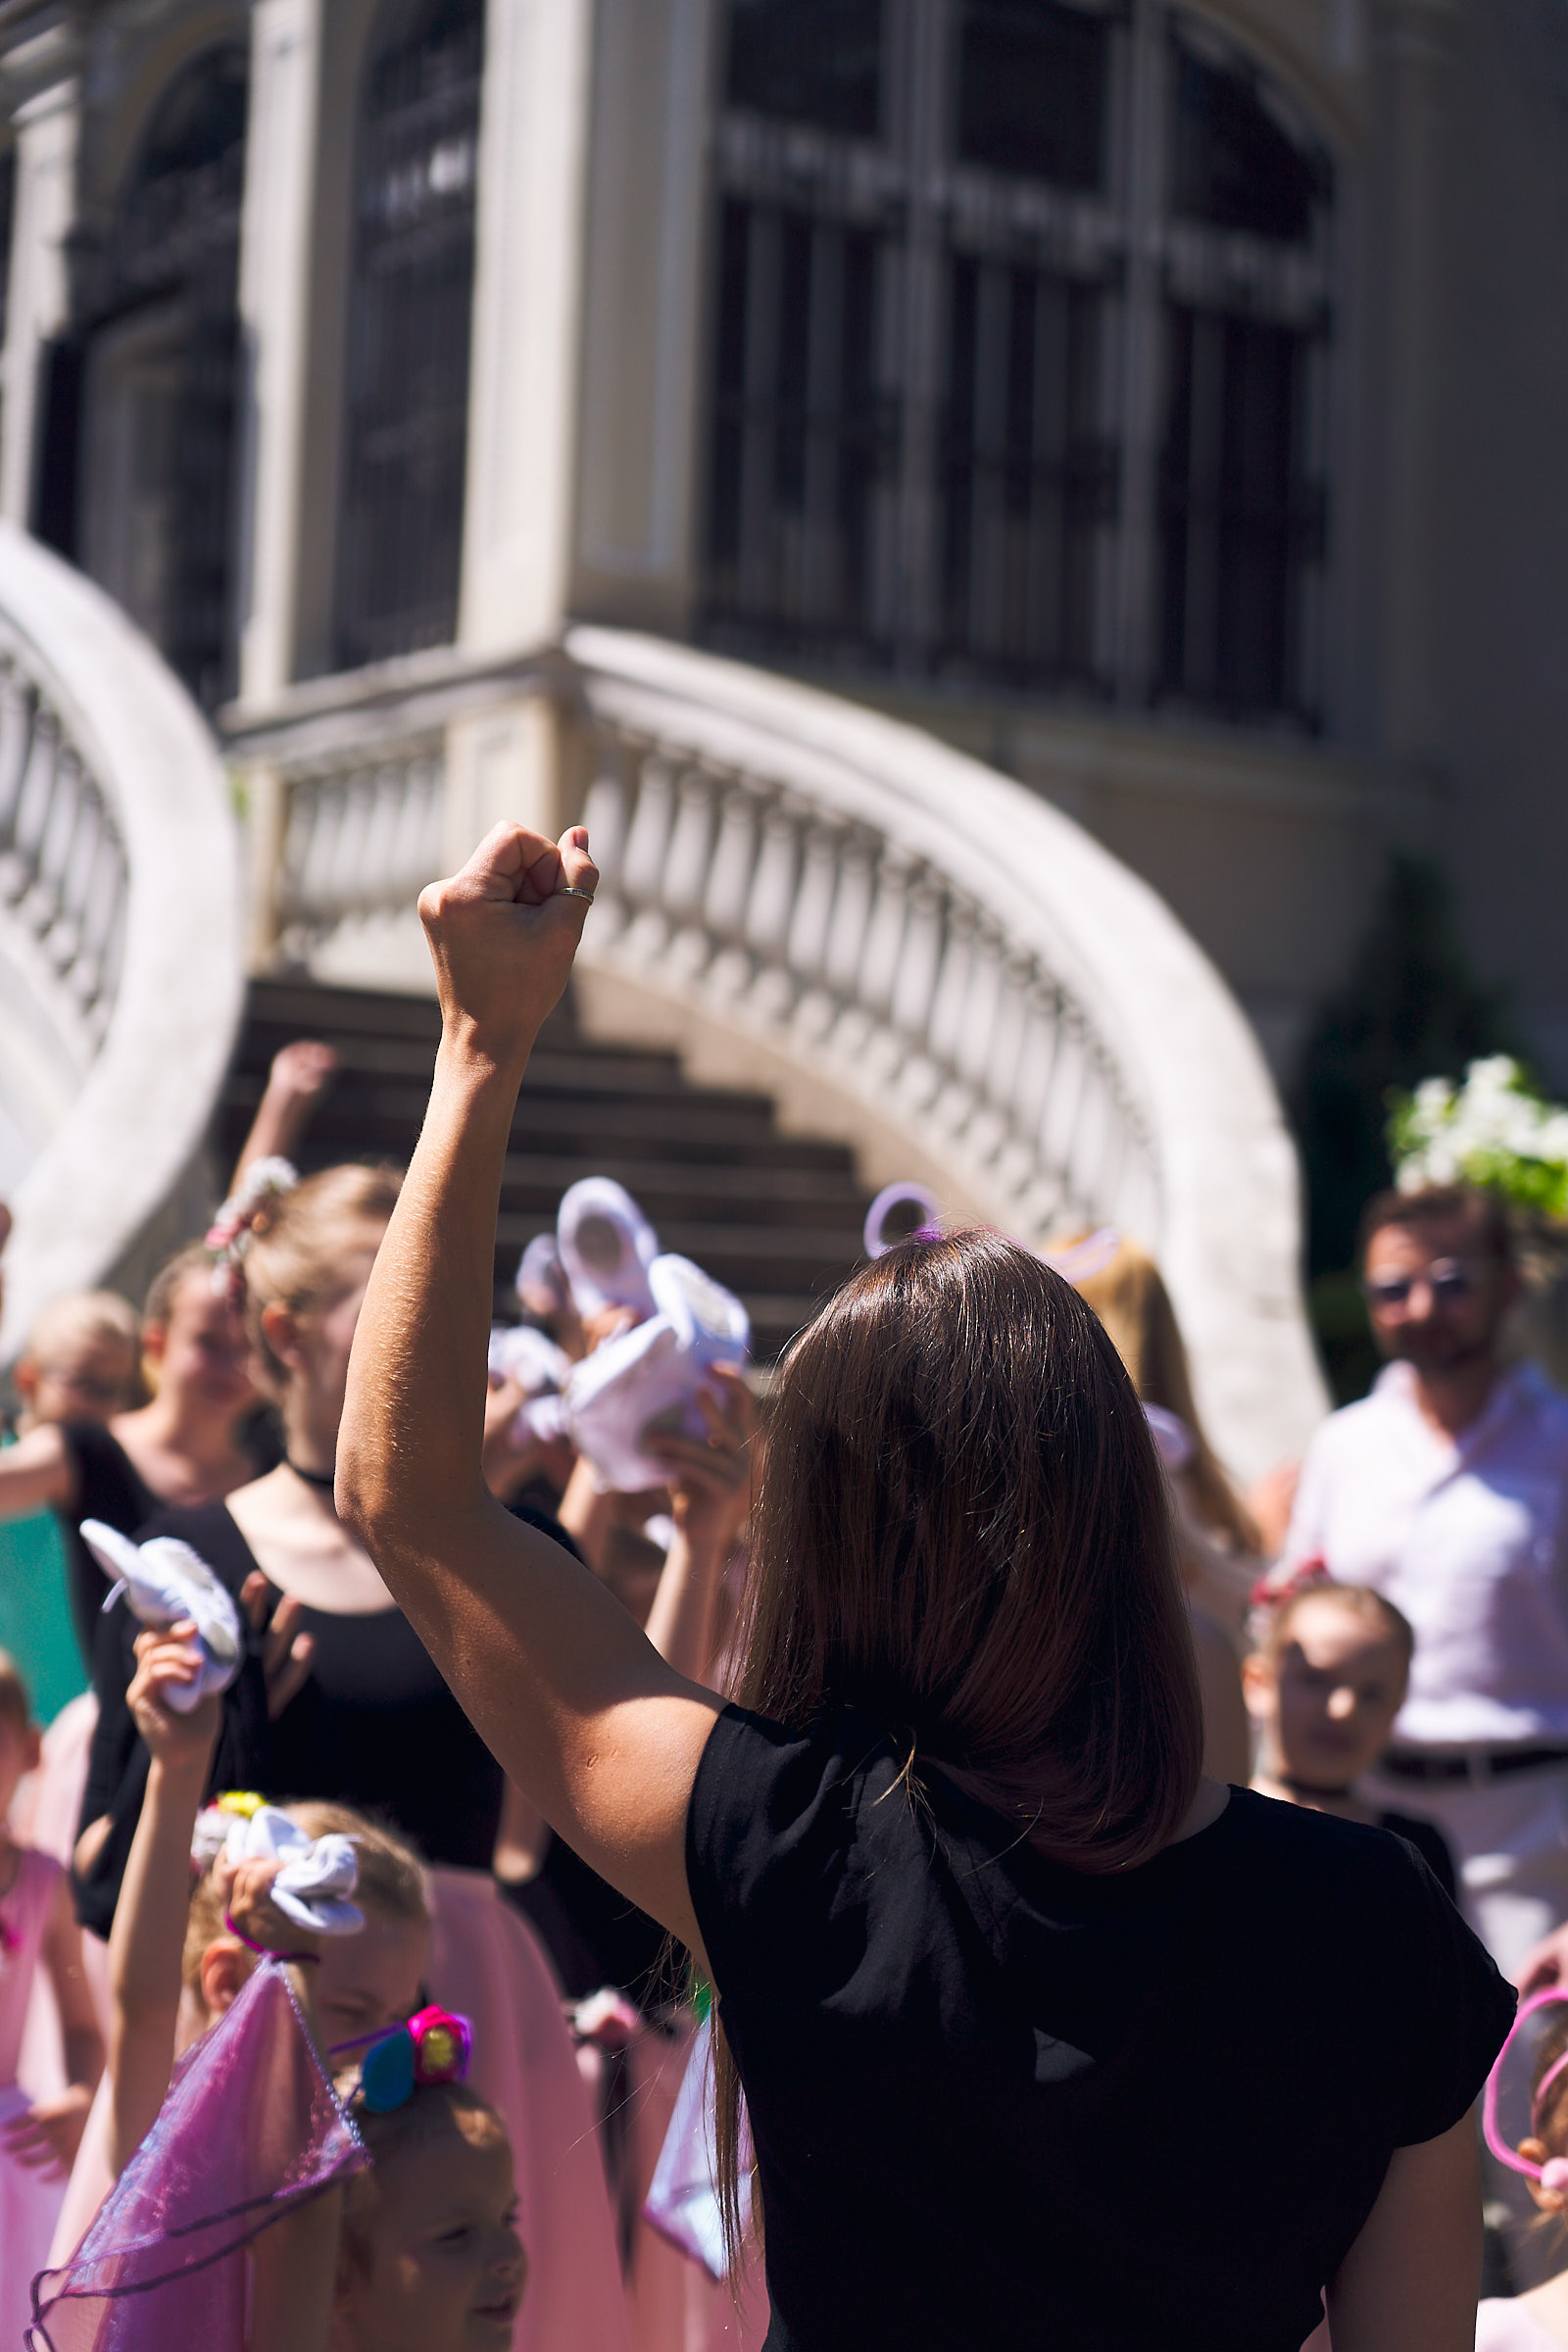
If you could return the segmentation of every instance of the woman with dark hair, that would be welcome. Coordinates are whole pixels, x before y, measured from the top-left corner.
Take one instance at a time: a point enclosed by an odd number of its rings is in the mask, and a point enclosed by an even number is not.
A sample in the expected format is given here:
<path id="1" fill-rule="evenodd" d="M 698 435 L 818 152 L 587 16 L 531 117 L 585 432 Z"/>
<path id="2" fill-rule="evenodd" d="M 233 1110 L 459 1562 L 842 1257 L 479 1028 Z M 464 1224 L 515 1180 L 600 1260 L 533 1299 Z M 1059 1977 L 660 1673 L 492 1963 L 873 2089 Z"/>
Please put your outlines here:
<path id="1" fill-rule="evenodd" d="M 1112 1347 L 1083 1300 L 1029 1253 L 983 1234 L 901 1246 L 843 1289 L 787 1356 L 766 1411 L 739 1707 L 672 1672 L 598 1581 L 493 1502 L 480 1472 L 493 1225 L 515 1098 L 535 1035 L 564 987 L 596 877 L 580 828 L 552 844 L 503 824 L 456 878 L 423 895 L 445 1023 L 427 1123 L 372 1276 L 355 1345 L 338 1457 L 338 1501 L 503 1766 L 585 1859 L 684 1941 L 712 1976 L 723 2048 L 721 2161 L 732 2228 L 738 2216 L 737 2077 L 753 2138 L 775 2352 L 982 2345 L 1296 2352 L 1329 2306 L 1336 2352 L 1470 2352 L 1481 2225 L 1471 2104 L 1511 2017 L 1512 1997 L 1411 1849 L 1390 1836 L 1202 1780 L 1200 1711 L 1162 1483 L 1144 1415 Z"/>

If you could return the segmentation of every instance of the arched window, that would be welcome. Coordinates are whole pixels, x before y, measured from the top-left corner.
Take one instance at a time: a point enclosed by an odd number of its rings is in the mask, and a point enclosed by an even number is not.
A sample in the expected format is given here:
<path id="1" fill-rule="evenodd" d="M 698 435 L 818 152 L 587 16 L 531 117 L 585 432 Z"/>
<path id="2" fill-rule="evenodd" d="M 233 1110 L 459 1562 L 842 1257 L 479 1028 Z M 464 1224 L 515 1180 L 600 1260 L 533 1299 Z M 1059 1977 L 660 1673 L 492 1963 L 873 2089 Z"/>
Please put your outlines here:
<path id="1" fill-rule="evenodd" d="M 1158 701 L 1316 722 L 1330 175 L 1319 148 L 1277 92 L 1180 10 L 1135 0 L 729 0 L 719 119 L 711 387 L 700 626 L 710 641 L 766 657 L 1026 688 L 1055 685 L 1134 706 Z"/>
<path id="2" fill-rule="evenodd" d="M 375 26 L 363 80 L 355 162 L 356 210 L 336 603 L 337 661 L 345 668 L 452 639 L 455 630 L 462 546 L 484 0 L 386 0 Z"/>
<path id="3" fill-rule="evenodd" d="M 81 256 L 80 427 L 74 450 L 73 552 L 152 637 L 199 700 L 210 709 L 233 690 L 235 634 L 237 272 L 247 114 L 248 61 L 244 47 L 225 43 L 192 59 L 167 89 L 150 119 L 101 249 Z"/>

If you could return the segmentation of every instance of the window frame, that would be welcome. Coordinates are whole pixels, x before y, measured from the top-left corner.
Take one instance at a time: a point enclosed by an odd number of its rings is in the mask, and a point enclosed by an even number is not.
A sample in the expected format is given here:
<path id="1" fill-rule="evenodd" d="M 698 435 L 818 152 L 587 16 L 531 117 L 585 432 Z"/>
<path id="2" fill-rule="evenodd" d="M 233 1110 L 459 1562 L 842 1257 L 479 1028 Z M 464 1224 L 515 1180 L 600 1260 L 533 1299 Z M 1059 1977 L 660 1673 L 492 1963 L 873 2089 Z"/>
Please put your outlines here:
<path id="1" fill-rule="evenodd" d="M 726 108 L 722 17 L 710 143 L 701 455 L 697 493 L 695 634 L 744 657 L 975 692 L 1047 694 L 1130 711 L 1159 710 L 1311 734 L 1325 726 L 1329 697 L 1327 639 L 1333 587 L 1327 527 L 1333 413 L 1342 359 L 1337 330 L 1338 228 L 1346 197 L 1320 126 L 1272 67 L 1173 0 L 1068 0 L 1077 12 L 1106 22 L 1108 55 L 1102 183 L 1099 190 L 1058 189 L 956 157 L 956 0 L 885 0 L 883 134 L 873 143 Z M 716 367 L 720 328 L 719 221 L 726 203 L 760 205 L 792 182 L 831 218 L 849 202 L 904 217 L 898 229 L 906 327 L 894 375 L 900 472 L 892 503 L 893 571 L 914 623 L 882 635 L 796 631 L 737 612 L 714 577 Z M 936 327 L 956 261 L 972 249 L 1101 290 L 1099 463 L 1110 478 L 1092 564 L 1093 660 L 1080 667 L 933 658 L 941 556 L 932 521 L 941 506 L 939 387 L 952 337 Z M 1173 308 L 1194 303 L 1298 334 L 1305 395 L 1286 592 L 1294 614 L 1290 677 L 1274 702 L 1190 692 L 1170 676 L 1165 655 L 1163 503 Z M 1319 178 L 1308 243 L 1293 245 L 1176 215 L 1173 162 L 1179 51 L 1256 83 L 1271 114 Z"/>

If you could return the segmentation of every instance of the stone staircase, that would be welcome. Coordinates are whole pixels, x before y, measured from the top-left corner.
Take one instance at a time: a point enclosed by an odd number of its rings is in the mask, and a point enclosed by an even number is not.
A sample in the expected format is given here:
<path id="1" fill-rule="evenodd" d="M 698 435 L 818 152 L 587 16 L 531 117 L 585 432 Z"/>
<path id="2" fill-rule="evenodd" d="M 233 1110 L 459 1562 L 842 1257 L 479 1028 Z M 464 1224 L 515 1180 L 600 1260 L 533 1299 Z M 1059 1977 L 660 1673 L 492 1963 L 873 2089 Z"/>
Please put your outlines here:
<path id="1" fill-rule="evenodd" d="M 758 1361 L 768 1364 L 860 1258 L 866 1201 L 849 1149 L 835 1142 L 781 1134 L 766 1094 L 692 1085 L 676 1054 L 587 1037 L 572 1014 L 569 998 L 545 1026 L 521 1092 L 506 1170 L 495 1258 L 497 1312 L 514 1315 L 513 1277 L 523 1247 L 553 1223 L 561 1194 L 576 1178 L 595 1173 L 615 1177 L 638 1199 L 667 1250 L 688 1255 L 742 1298 L 751 1316 Z M 347 1158 L 409 1159 L 423 1113 L 440 1023 L 430 999 L 337 987 L 292 978 L 252 980 L 235 1054 L 215 1116 L 213 1148 L 222 1169 L 231 1165 L 254 1114 L 273 1053 L 293 1037 L 320 1037 L 337 1049 L 343 1067 L 297 1156 L 305 1172 Z"/>

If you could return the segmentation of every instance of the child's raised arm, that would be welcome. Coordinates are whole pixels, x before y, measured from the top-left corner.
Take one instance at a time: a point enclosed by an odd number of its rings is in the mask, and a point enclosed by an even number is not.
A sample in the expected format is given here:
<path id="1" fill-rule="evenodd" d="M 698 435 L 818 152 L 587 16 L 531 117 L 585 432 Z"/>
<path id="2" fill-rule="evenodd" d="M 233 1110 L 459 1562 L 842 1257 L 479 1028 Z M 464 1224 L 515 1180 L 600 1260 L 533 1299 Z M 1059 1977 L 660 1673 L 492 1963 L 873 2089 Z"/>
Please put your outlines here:
<path id="1" fill-rule="evenodd" d="M 127 1692 L 128 1705 L 152 1756 L 145 1800 L 132 1843 L 110 1940 L 111 2022 L 109 2059 L 111 2082 L 110 2164 L 117 2179 L 158 2116 L 172 2073 L 182 1985 L 182 1965 L 191 1890 L 191 1842 L 220 1724 L 220 1699 L 214 1694 L 183 1715 L 167 1704 L 167 1691 L 195 1678 L 194 1626 L 186 1623 L 164 1633 L 144 1632 L 136 1639 L 137 1671 Z"/>

